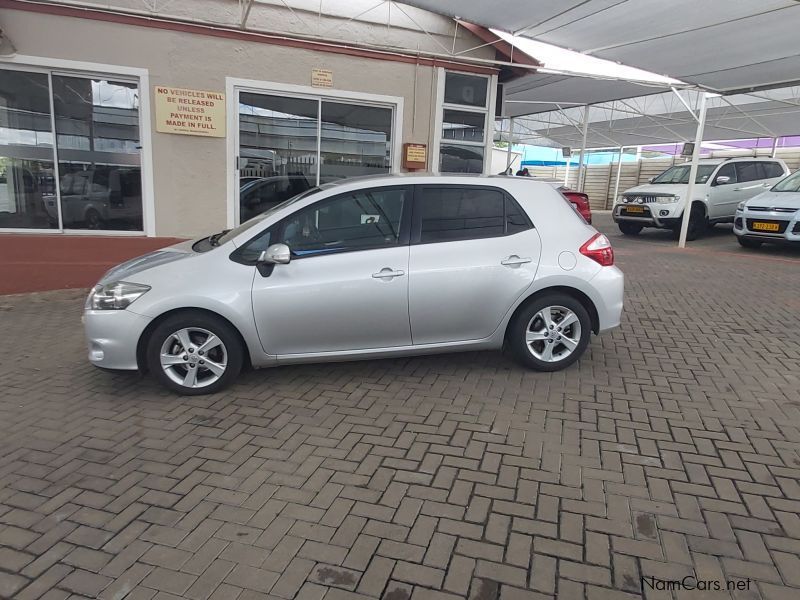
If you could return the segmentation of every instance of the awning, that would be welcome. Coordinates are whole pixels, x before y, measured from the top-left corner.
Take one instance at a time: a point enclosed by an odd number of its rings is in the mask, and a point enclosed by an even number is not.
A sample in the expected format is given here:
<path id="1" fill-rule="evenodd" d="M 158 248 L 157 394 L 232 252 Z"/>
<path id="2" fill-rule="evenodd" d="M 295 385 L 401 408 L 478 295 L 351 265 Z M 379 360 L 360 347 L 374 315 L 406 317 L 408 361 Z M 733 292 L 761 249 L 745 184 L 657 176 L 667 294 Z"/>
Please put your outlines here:
<path id="1" fill-rule="evenodd" d="M 409 4 L 482 25 L 678 79 L 711 91 L 726 93 L 753 89 L 788 86 L 800 81 L 800 2 L 793 0 L 619 0 L 505 0 L 501 3 L 478 0 L 405 0 Z M 591 103 L 592 97 L 588 94 L 572 96 L 572 102 Z M 617 99 L 629 93 L 620 86 Z"/>

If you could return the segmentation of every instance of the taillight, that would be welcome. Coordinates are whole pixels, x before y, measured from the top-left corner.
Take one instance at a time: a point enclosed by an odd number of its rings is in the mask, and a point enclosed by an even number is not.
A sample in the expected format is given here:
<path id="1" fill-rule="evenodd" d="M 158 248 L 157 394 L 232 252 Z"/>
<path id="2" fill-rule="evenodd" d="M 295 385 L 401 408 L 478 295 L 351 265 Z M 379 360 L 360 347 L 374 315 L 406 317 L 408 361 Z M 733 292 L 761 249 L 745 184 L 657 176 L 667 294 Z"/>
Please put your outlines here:
<path id="1" fill-rule="evenodd" d="M 610 242 L 606 236 L 600 233 L 597 233 L 579 248 L 580 253 L 595 261 L 603 266 L 612 266 L 614 263 L 614 256 L 613 249 Z"/>

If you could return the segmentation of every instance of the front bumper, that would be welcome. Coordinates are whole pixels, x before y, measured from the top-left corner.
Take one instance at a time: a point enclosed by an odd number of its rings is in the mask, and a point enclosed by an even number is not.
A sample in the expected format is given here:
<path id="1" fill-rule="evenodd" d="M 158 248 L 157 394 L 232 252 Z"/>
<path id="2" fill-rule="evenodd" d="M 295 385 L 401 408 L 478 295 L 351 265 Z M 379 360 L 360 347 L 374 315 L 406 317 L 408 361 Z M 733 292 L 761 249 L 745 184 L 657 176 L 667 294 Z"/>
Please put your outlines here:
<path id="1" fill-rule="evenodd" d="M 88 360 L 96 366 L 109 369 L 130 370 L 138 370 L 137 355 L 137 344 L 143 332 L 152 319 L 148 317 L 134 313 L 128 310 L 84 310 L 83 320 L 88 347 Z"/>
<path id="2" fill-rule="evenodd" d="M 800 243 L 800 210 L 793 213 L 785 213 L 770 211 L 743 211 L 737 209 L 734 221 L 733 233 L 738 236 L 765 242 L 783 242 Z M 756 229 L 756 223 L 766 223 L 778 230 L 769 231 L 761 229 Z"/>
<path id="3" fill-rule="evenodd" d="M 667 204 L 658 203 L 642 204 L 617 203 L 612 212 L 612 216 L 615 222 L 624 222 L 637 223 L 644 226 L 663 228 L 671 228 L 679 224 L 682 213 L 681 207 L 679 203 Z M 641 212 L 631 212 L 631 209 L 641 209 Z"/>

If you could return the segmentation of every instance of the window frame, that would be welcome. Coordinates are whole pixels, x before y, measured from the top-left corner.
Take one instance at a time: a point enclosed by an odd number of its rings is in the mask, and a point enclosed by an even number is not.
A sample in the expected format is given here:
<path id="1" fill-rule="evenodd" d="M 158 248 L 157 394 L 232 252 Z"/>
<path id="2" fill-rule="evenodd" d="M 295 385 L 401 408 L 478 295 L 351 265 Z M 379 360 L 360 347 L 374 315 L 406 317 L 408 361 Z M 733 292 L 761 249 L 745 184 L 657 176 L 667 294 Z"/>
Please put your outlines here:
<path id="1" fill-rule="evenodd" d="M 54 143 L 52 148 L 55 178 L 60 183 L 52 91 L 53 87 L 52 80 L 53 76 L 60 76 L 91 79 L 103 79 L 137 84 L 139 92 L 138 126 L 142 207 L 142 228 L 138 230 L 122 230 L 106 229 L 98 230 L 66 228 L 63 223 L 60 185 L 55 186 L 59 222 L 57 228 L 0 228 L 0 233 L 59 234 L 74 236 L 85 236 L 108 235 L 117 237 L 140 236 L 154 237 L 156 233 L 152 146 L 149 70 L 145 68 L 133 67 L 56 58 L 46 58 L 28 55 L 16 55 L 9 57 L 0 57 L 0 69 L 45 74 L 48 79 L 48 93 L 50 97 L 50 117 Z"/>
<path id="2" fill-rule="evenodd" d="M 437 99 L 436 103 L 432 146 L 433 150 L 430 167 L 431 173 L 442 173 L 440 166 L 442 145 L 452 145 L 476 148 L 483 148 L 483 155 L 482 174 L 488 174 L 491 169 L 491 162 L 494 133 L 495 111 L 497 88 L 497 75 L 461 72 L 456 70 L 448 70 L 440 67 L 437 71 Z M 445 95 L 446 77 L 448 72 L 472 76 L 485 79 L 487 83 L 486 103 L 483 107 L 445 102 Z M 474 142 L 449 139 L 443 137 L 444 117 L 445 110 L 452 110 L 475 113 L 484 115 L 484 142 Z"/>
<path id="3" fill-rule="evenodd" d="M 414 186 L 408 184 L 366 187 L 339 193 L 318 200 L 295 210 L 253 236 L 231 253 L 230 259 L 240 264 L 252 266 L 256 266 L 259 262 L 244 260 L 241 255 L 249 244 L 268 232 L 275 236 L 276 240 L 282 238 L 285 227 L 289 220 L 301 211 L 310 210 L 319 205 L 334 202 L 338 199 L 373 190 L 402 190 L 406 192 L 406 196 L 402 210 L 397 243 L 392 245 L 378 245 L 331 251 L 321 251 L 317 253 L 301 255 L 291 254 L 291 262 L 319 257 L 407 246 L 409 245 L 410 234 L 414 202 Z M 284 243 L 275 241 L 271 243 Z"/>
<path id="4" fill-rule="evenodd" d="M 461 242 L 472 240 L 494 239 L 512 236 L 536 228 L 528 214 L 516 199 L 504 189 L 500 187 L 488 185 L 443 184 L 415 184 L 414 189 L 414 199 L 412 211 L 412 220 L 410 238 L 410 245 L 422 245 Z M 422 213 L 421 206 L 424 201 L 424 191 L 428 189 L 442 189 L 479 190 L 499 192 L 503 198 L 503 233 L 498 235 L 472 236 L 443 240 L 422 241 Z M 509 202 L 516 208 L 523 217 L 527 224 L 525 229 L 512 232 L 508 232 L 508 216 L 507 207 Z"/>

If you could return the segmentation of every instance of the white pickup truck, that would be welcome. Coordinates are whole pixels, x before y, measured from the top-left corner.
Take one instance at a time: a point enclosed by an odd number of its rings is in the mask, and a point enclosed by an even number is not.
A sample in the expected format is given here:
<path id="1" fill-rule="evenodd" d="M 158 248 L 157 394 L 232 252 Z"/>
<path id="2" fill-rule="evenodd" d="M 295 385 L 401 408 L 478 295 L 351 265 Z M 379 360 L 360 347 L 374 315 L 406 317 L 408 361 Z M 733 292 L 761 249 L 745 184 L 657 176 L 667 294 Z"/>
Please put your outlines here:
<path id="1" fill-rule="evenodd" d="M 693 194 L 687 239 L 692 240 L 702 235 L 709 226 L 723 222 L 733 222 L 739 203 L 761 193 L 790 173 L 787 166 L 781 159 L 752 157 L 706 159 L 699 161 Z M 679 231 L 689 179 L 690 163 L 672 166 L 646 184 L 629 189 L 617 197 L 612 216 L 624 235 L 637 235 L 645 226 Z"/>

